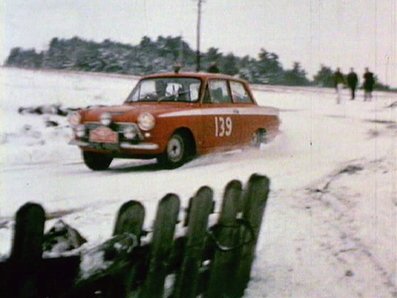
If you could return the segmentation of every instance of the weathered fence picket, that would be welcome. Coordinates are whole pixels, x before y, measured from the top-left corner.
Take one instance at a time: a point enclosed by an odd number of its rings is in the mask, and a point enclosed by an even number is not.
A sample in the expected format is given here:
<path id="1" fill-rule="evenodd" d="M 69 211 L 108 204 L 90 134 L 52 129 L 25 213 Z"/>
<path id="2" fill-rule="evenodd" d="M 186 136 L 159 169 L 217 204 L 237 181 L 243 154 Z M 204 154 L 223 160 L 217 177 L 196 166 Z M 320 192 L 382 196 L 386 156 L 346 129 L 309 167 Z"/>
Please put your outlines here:
<path id="1" fill-rule="evenodd" d="M 175 233 L 180 207 L 179 197 L 174 194 L 168 194 L 159 202 L 152 232 L 146 240 L 141 241 L 145 212 L 143 205 L 137 201 L 129 201 L 123 204 L 118 212 L 113 232 L 113 237 L 104 243 L 87 251 L 81 249 L 79 254 L 73 256 L 42 259 L 45 212 L 40 205 L 29 203 L 25 205 L 17 212 L 12 250 L 9 259 L 0 263 L 0 297 L 34 298 L 49 297 L 77 298 L 98 297 L 106 298 L 139 297 L 156 297 L 191 298 L 199 296 L 207 298 L 230 297 L 242 297 L 249 279 L 257 242 L 269 191 L 269 178 L 255 174 L 250 177 L 247 186 L 243 189 L 241 182 L 234 180 L 228 183 L 224 192 L 220 214 L 215 225 L 208 226 L 209 215 L 214 211 L 213 191 L 207 187 L 201 187 L 190 201 L 186 219 L 181 221 L 186 227 L 186 234 L 175 238 Z M 108 265 L 104 268 L 100 267 L 86 276 L 79 271 L 80 260 L 97 253 L 102 256 Z M 165 280 L 172 274 L 174 282 L 169 283 L 165 290 Z"/>
<path id="2" fill-rule="evenodd" d="M 236 268 L 235 287 L 236 285 L 235 292 L 237 297 L 241 297 L 249 281 L 252 264 L 254 259 L 256 246 L 265 209 L 268 197 L 270 181 L 267 177 L 254 174 L 250 178 L 244 194 L 244 203 L 243 218 L 252 229 L 253 235 L 250 235 L 251 231 L 250 229 L 242 229 L 242 241 L 250 243 L 241 247 L 238 259 L 239 263 Z M 252 241 L 249 241 L 251 236 Z"/>
<path id="3" fill-rule="evenodd" d="M 144 220 L 145 214 L 145 210 L 143 206 L 140 202 L 134 201 L 129 201 L 125 203 L 120 207 L 117 217 L 114 230 L 113 235 L 119 235 L 125 233 L 129 233 L 136 236 L 139 244 L 140 242 L 140 238 L 142 231 Z"/>
<path id="4" fill-rule="evenodd" d="M 242 204 L 241 200 L 242 186 L 240 181 L 232 180 L 226 187 L 224 194 L 221 213 L 216 226 L 211 229 L 216 242 L 216 251 L 211 265 L 210 278 L 207 292 L 205 297 L 222 297 L 222 293 L 227 293 L 228 289 L 233 282 L 233 277 L 231 274 L 236 261 L 235 255 L 237 250 L 232 247 L 239 241 L 236 238 L 238 230 L 236 230 L 237 224 L 237 216 L 241 209 Z"/>
<path id="5" fill-rule="evenodd" d="M 150 252 L 150 258 L 148 274 L 140 297 L 145 297 L 149 298 L 162 297 L 164 292 L 164 284 L 167 273 L 168 265 L 172 249 L 175 227 L 177 222 L 180 205 L 179 197 L 173 194 L 168 194 L 160 201 L 154 226 L 152 242 Z"/>
<path id="6" fill-rule="evenodd" d="M 13 287 L 19 297 L 36 297 L 39 295 L 38 274 L 41 264 L 42 252 L 42 244 L 44 233 L 45 212 L 43 208 L 39 205 L 33 203 L 29 203 L 25 205 L 17 212 L 14 239 L 13 245 L 9 262 L 14 265 L 15 271 L 10 274 L 14 275 L 19 282 L 13 285 Z"/>
<path id="7" fill-rule="evenodd" d="M 142 204 L 136 201 L 128 201 L 121 206 L 118 213 L 113 234 L 113 236 L 126 234 L 133 238 L 136 242 L 136 246 L 140 246 L 140 240 L 142 233 L 145 214 L 145 210 Z M 138 266 L 132 266 L 128 260 L 123 260 L 125 261 L 117 266 L 124 268 L 116 273 L 112 279 L 112 283 L 104 291 L 103 296 L 115 298 L 118 297 L 127 297 L 132 291 L 132 284 L 138 273 Z"/>
<path id="8" fill-rule="evenodd" d="M 190 205 L 187 235 L 187 240 L 181 269 L 177 277 L 174 297 L 179 298 L 183 298 L 196 297 L 197 289 L 199 278 L 199 270 L 203 261 L 202 259 L 208 222 L 208 218 L 211 212 L 213 206 L 212 201 L 213 194 L 211 189 L 203 186 L 191 200 Z"/>
<path id="9" fill-rule="evenodd" d="M 62 297 L 74 298 L 79 297 L 83 298 L 87 297 L 91 297 L 93 292 L 100 292 L 102 297 L 113 297 L 111 298 L 126 297 L 132 291 L 133 281 L 136 277 L 138 273 L 138 267 L 131 265 L 134 263 L 132 253 L 128 253 L 129 249 L 131 251 L 139 246 L 142 232 L 145 213 L 144 208 L 140 202 L 134 201 L 128 201 L 121 206 L 118 212 L 113 233 L 113 238 L 97 248 L 97 252 L 101 252 L 109 258 L 112 258 L 113 262 L 111 266 L 107 268 L 105 272 L 100 271 L 85 279 L 79 279 L 73 288 L 66 292 Z M 114 248 L 115 244 L 120 245 L 128 246 L 124 251 L 123 255 L 119 254 L 114 257 L 111 255 L 115 255 Z"/>

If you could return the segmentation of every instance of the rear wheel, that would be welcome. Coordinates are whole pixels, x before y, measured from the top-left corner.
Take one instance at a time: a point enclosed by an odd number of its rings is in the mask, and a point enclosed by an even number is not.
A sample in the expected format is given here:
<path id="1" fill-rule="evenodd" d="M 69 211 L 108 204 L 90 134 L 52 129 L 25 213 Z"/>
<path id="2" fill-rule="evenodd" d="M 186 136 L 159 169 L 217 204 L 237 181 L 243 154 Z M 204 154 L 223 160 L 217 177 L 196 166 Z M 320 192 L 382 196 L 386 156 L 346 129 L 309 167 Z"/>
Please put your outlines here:
<path id="1" fill-rule="evenodd" d="M 258 148 L 260 148 L 261 144 L 265 144 L 267 141 L 266 130 L 264 129 L 258 129 L 257 131 L 253 133 L 251 140 L 251 146 Z"/>
<path id="2" fill-rule="evenodd" d="M 172 135 L 167 144 L 165 152 L 158 157 L 158 162 L 167 168 L 176 168 L 182 165 L 191 157 L 193 152 L 192 147 L 193 146 L 189 140 L 188 136 L 182 133 L 176 133 Z"/>
<path id="3" fill-rule="evenodd" d="M 92 170 L 97 171 L 105 170 L 108 169 L 113 159 L 113 158 L 107 155 L 91 152 L 85 152 L 84 150 L 83 155 L 83 159 L 86 166 Z"/>

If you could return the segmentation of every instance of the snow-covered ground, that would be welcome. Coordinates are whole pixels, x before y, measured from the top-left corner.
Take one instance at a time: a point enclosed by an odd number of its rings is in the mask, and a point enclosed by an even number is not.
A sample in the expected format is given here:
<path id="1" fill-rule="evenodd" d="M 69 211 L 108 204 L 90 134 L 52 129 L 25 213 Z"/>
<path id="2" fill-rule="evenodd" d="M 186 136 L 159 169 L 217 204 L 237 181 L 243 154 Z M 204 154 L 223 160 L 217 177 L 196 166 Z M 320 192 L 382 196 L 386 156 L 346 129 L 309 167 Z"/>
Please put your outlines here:
<path id="1" fill-rule="evenodd" d="M 200 186 L 207 185 L 214 189 L 218 201 L 228 180 L 237 179 L 246 182 L 252 173 L 266 174 L 271 180 L 271 192 L 262 229 L 251 280 L 245 297 L 397 297 L 397 93 L 376 93 L 373 102 L 363 102 L 361 92 L 356 101 L 350 101 L 346 90 L 342 105 L 336 105 L 334 92 L 330 89 L 289 88 L 265 86 L 254 86 L 256 100 L 262 105 L 270 105 L 280 108 L 282 134 L 260 151 L 241 151 L 203 156 L 173 171 L 159 169 L 153 161 L 123 160 L 114 162 L 109 171 L 96 173 L 87 169 L 81 161 L 79 150 L 67 144 L 70 134 L 65 117 L 17 113 L 19 107 L 60 104 L 65 107 L 121 103 L 131 90 L 135 78 L 127 77 L 72 73 L 28 71 L 2 68 L 0 74 L 0 253 L 6 255 L 10 249 L 14 214 L 21 205 L 28 201 L 40 202 L 53 217 L 59 217 L 77 229 L 92 243 L 98 243 L 110 237 L 117 209 L 122 203 L 130 199 L 141 200 L 147 209 L 148 216 L 145 224 L 149 229 L 158 200 L 169 191 L 179 194 L 184 208 L 189 199 Z M 47 127 L 47 120 L 55 121 L 60 125 Z M 55 221 L 50 219 L 45 226 L 50 227 Z"/>

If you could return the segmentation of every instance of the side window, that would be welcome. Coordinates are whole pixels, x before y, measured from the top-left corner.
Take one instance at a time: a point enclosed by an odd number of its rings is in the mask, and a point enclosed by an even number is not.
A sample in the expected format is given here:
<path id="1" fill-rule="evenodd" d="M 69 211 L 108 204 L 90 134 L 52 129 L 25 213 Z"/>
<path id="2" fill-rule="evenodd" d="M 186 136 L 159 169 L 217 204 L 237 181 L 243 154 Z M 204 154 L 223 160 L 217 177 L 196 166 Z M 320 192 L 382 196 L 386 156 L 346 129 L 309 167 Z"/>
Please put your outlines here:
<path id="1" fill-rule="evenodd" d="M 238 82 L 231 81 L 230 84 L 232 94 L 233 98 L 236 103 L 252 103 L 252 100 L 249 94 L 246 89 L 242 83 Z"/>
<path id="2" fill-rule="evenodd" d="M 227 82 L 224 80 L 210 80 L 208 86 L 209 86 L 209 90 L 211 101 L 211 103 L 231 103 L 231 98 L 228 89 Z"/>
<path id="3" fill-rule="evenodd" d="M 155 82 L 151 80 L 146 80 L 141 84 L 140 93 L 140 98 L 144 97 L 145 95 L 152 94 L 156 94 L 156 92 L 158 89 L 159 88 L 157 84 L 155 84 Z"/>
<path id="4" fill-rule="evenodd" d="M 197 101 L 199 97 L 199 93 L 200 83 L 192 83 L 191 85 L 190 83 L 189 89 L 190 97 L 190 101 Z"/>

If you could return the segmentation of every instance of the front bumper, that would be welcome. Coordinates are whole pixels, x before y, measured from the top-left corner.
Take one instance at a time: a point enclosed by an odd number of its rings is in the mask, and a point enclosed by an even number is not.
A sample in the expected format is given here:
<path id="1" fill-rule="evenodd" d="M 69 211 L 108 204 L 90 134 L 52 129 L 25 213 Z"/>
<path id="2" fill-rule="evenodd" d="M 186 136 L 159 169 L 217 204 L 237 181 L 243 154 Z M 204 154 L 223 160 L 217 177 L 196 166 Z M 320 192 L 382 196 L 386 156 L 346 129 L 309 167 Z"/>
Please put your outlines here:
<path id="1" fill-rule="evenodd" d="M 112 154 L 150 154 L 158 154 L 160 146 L 158 144 L 150 142 L 145 142 L 143 133 L 141 132 L 136 123 L 113 123 L 109 126 L 104 126 L 97 122 L 87 122 L 83 124 L 86 130 L 84 138 L 80 138 L 76 136 L 68 144 L 80 146 L 79 147 L 84 150 L 92 150 L 107 151 Z M 137 134 L 134 140 L 126 140 L 123 136 L 123 131 L 126 126 L 134 126 Z M 100 129 L 105 129 L 109 131 L 102 132 L 104 131 L 98 132 L 100 137 L 97 141 L 90 140 L 90 134 Z M 118 137 L 110 140 L 105 136 L 110 132 L 112 134 L 118 133 Z"/>
<path id="2" fill-rule="evenodd" d="M 80 147 L 93 148 L 93 149 L 104 150 L 117 150 L 124 149 L 141 150 L 154 151 L 159 149 L 159 145 L 154 143 L 146 143 L 144 142 L 136 144 L 131 144 L 126 142 L 122 142 L 119 144 L 94 143 L 77 140 L 72 140 L 68 143 L 71 145 L 76 145 Z"/>

